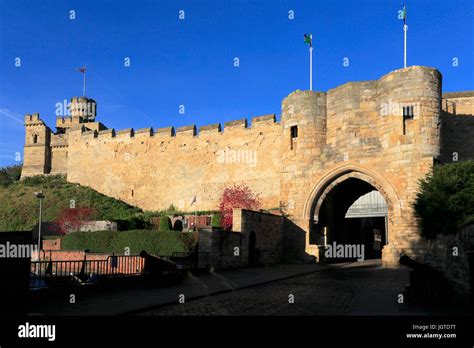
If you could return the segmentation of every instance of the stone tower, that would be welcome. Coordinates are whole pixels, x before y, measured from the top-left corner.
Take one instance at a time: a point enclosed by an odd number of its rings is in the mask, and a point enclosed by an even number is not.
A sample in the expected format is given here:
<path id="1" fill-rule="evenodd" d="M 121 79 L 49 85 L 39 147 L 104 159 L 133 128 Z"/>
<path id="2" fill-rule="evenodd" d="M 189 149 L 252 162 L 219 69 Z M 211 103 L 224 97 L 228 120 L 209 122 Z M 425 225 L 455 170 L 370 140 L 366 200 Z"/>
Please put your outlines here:
<path id="1" fill-rule="evenodd" d="M 308 192 L 304 185 L 314 169 L 322 159 L 326 142 L 327 114 L 327 96 L 325 92 L 303 91 L 298 90 L 291 93 L 282 101 L 281 122 L 282 128 L 281 151 L 282 156 L 281 175 L 281 203 L 287 214 L 289 214 L 294 223 L 303 229 L 308 228 L 308 222 L 303 220 L 297 212 L 303 209 L 302 203 L 304 200 L 302 192 Z"/>
<path id="2" fill-rule="evenodd" d="M 86 97 L 73 97 L 69 106 L 70 113 L 73 120 L 77 119 L 79 122 L 77 123 L 90 122 L 94 122 L 97 112 L 97 106 L 96 101 L 90 98 Z"/>
<path id="3" fill-rule="evenodd" d="M 25 133 L 24 158 L 24 162 L 22 172 L 22 177 L 34 175 L 46 174 L 50 172 L 50 158 L 51 154 L 50 150 L 51 132 L 50 128 L 41 120 L 38 113 L 32 115 L 28 114 L 25 117 Z"/>
<path id="4" fill-rule="evenodd" d="M 67 174 L 67 163 L 69 144 L 69 131 L 72 129 L 81 129 L 88 131 L 98 132 L 107 129 L 103 124 L 95 121 L 97 110 L 97 105 L 95 100 L 87 97 L 73 97 L 68 107 L 70 112 L 71 116 L 57 116 L 56 121 L 56 132 L 53 133 L 49 127 L 40 118 L 39 114 L 26 115 L 25 120 L 26 137 L 24 148 L 24 157 L 22 173 L 22 178 L 29 176 L 48 174 L 59 174 L 63 175 Z"/>
<path id="5" fill-rule="evenodd" d="M 283 200 L 282 202 L 284 206 L 293 206 L 294 202 L 286 201 L 285 197 L 293 196 L 292 190 L 294 189 L 295 178 L 304 178 L 315 163 L 314 159 L 321 157 L 326 141 L 326 112 L 326 93 L 309 91 L 302 91 L 298 90 L 288 95 L 282 102 L 282 115 L 281 119 L 282 129 L 281 151 L 282 157 L 281 196 Z"/>

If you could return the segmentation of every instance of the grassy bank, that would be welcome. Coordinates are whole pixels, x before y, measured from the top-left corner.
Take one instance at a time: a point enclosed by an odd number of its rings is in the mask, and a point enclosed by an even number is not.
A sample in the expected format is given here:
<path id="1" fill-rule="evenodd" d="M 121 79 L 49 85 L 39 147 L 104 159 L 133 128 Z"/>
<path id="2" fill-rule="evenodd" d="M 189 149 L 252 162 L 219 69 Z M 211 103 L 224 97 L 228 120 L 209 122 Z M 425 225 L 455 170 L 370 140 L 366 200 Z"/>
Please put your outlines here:
<path id="1" fill-rule="evenodd" d="M 39 202 L 34 193 L 42 189 L 46 197 L 43 201 L 43 221 L 55 221 L 61 209 L 70 207 L 71 200 L 74 200 L 75 206 L 89 207 L 93 208 L 96 212 L 95 220 L 128 220 L 143 214 L 142 210 L 116 199 L 104 195 L 90 188 L 67 182 L 64 178 L 58 176 L 38 177 L 25 178 L 26 180 L 16 181 L 6 186 L 0 186 L 0 231 L 31 230 L 38 221 Z"/>

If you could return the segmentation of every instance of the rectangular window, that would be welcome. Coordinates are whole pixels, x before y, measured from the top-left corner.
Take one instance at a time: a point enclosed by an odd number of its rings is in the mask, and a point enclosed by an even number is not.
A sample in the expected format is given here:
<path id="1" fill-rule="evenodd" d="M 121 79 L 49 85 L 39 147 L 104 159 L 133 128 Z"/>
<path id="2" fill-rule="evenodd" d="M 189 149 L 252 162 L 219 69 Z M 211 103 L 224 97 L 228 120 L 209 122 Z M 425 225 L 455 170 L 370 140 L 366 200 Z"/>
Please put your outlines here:
<path id="1" fill-rule="evenodd" d="M 414 107 L 412 106 L 404 106 L 403 109 L 403 115 L 404 119 L 413 119 L 414 117 Z"/>
<path id="2" fill-rule="evenodd" d="M 404 106 L 403 109 L 403 135 L 406 135 L 406 120 L 410 120 L 414 119 L 414 107 L 412 106 Z"/>
<path id="3" fill-rule="evenodd" d="M 298 136 L 298 130 L 297 126 L 292 126 L 291 129 L 291 138 L 297 138 Z"/>
<path id="4" fill-rule="evenodd" d="M 290 131 L 291 136 L 290 141 L 290 149 L 293 150 L 294 148 L 294 138 L 295 140 L 298 136 L 298 130 L 297 126 L 291 126 Z"/>

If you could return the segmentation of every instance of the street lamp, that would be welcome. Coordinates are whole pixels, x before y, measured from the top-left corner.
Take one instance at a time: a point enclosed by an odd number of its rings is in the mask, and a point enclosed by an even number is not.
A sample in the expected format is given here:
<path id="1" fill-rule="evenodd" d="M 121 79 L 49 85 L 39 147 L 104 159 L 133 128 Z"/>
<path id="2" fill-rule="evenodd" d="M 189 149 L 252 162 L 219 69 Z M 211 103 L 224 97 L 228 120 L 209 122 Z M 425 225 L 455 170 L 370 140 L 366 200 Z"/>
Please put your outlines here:
<path id="1" fill-rule="evenodd" d="M 38 255 L 37 256 L 39 262 L 40 260 L 41 240 L 41 235 L 42 215 L 42 199 L 46 198 L 45 197 L 42 190 L 40 191 L 35 193 L 36 198 L 39 199 L 39 216 L 38 235 L 38 246 L 37 251 Z"/>

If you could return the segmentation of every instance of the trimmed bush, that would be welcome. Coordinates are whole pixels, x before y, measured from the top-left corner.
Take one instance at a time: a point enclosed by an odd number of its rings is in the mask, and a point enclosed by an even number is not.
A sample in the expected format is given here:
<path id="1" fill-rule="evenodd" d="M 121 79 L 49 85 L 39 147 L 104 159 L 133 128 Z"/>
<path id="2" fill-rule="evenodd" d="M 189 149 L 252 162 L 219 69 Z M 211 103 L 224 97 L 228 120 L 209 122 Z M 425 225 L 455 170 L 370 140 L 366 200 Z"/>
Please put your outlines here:
<path id="1" fill-rule="evenodd" d="M 182 220 L 177 219 L 177 221 L 176 219 L 173 225 L 173 230 L 176 231 L 181 232 L 183 229 L 183 224 Z"/>
<path id="2" fill-rule="evenodd" d="M 211 226 L 214 227 L 222 227 L 221 216 L 220 214 L 214 214 L 212 217 L 211 222 Z"/>
<path id="3" fill-rule="evenodd" d="M 175 252 L 186 252 L 192 250 L 196 243 L 196 237 L 189 233 L 179 233 L 172 231 L 134 230 L 128 231 L 118 231 L 76 232 L 62 237 L 62 250 L 84 250 L 88 249 L 92 252 L 106 252 L 110 253 L 123 254 L 126 249 L 124 248 L 129 248 L 131 254 L 139 254 L 143 249 L 150 254 L 167 256 L 165 255 L 171 255 Z"/>
<path id="4" fill-rule="evenodd" d="M 413 205 L 416 215 L 420 220 L 420 224 L 423 235 L 428 238 L 434 238 L 439 234 L 456 234 L 462 226 L 474 222 L 474 161 L 464 161 L 455 163 L 434 166 L 431 174 L 426 178 L 420 181 L 420 190 Z"/>
<path id="5" fill-rule="evenodd" d="M 161 216 L 159 222 L 159 231 L 167 231 L 171 230 L 171 221 L 169 217 L 165 215 L 163 216 Z"/>
<path id="6" fill-rule="evenodd" d="M 182 233 L 178 233 L 178 236 L 183 245 L 185 250 L 188 251 L 195 251 L 196 245 L 197 247 L 199 235 L 198 232 L 180 232 Z"/>
<path id="7" fill-rule="evenodd" d="M 120 231 L 130 230 L 149 229 L 151 228 L 151 224 L 147 218 L 143 216 L 137 215 L 125 220 L 115 220 L 116 223 L 117 221 L 117 229 Z"/>

